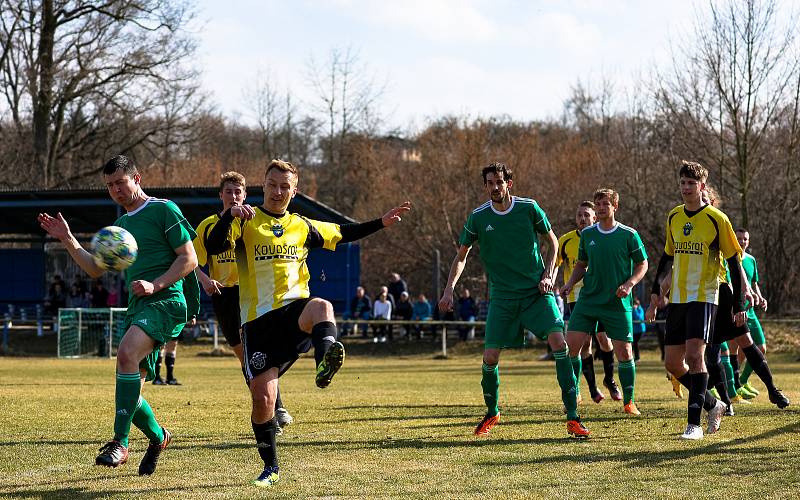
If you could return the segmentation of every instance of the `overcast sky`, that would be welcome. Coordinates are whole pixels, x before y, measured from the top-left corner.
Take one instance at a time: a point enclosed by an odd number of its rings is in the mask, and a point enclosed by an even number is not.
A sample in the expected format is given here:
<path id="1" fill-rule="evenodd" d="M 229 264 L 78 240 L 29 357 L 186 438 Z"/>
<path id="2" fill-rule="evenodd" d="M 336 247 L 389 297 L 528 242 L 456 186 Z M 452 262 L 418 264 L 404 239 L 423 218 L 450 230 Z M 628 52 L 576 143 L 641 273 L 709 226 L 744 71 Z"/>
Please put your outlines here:
<path id="1" fill-rule="evenodd" d="M 475 116 L 508 115 L 521 121 L 558 116 L 570 87 L 579 80 L 592 82 L 608 77 L 619 87 L 626 86 L 655 65 L 667 64 L 670 58 L 670 39 L 674 42 L 692 26 L 697 10 L 695 1 L 524 0 L 293 0 L 200 0 L 201 21 L 199 57 L 205 86 L 223 113 L 248 121 L 252 116 L 243 97 L 243 89 L 251 85 L 259 72 L 272 74 L 272 82 L 308 103 L 315 99 L 307 77 L 310 58 L 324 61 L 334 47 L 353 49 L 377 80 L 387 83 L 380 110 L 389 126 L 423 126 L 426 118 L 455 113 Z"/>

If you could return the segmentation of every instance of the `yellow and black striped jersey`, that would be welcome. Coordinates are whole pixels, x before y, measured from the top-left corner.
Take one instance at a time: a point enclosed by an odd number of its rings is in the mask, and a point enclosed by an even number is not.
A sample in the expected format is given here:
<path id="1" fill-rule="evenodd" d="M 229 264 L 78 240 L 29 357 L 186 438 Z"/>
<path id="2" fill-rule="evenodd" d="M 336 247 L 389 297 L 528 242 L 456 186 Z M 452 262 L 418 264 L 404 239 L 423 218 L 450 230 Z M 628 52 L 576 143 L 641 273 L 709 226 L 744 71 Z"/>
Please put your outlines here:
<path id="1" fill-rule="evenodd" d="M 238 269 L 241 320 L 243 324 L 259 317 L 270 311 L 284 306 L 297 299 L 310 297 L 309 282 L 310 276 L 306 263 L 309 249 L 321 247 L 332 251 L 342 238 L 341 229 L 338 224 L 313 220 L 288 212 L 277 218 L 260 207 L 256 207 L 256 214 L 254 218 L 241 224 L 232 223 L 228 238 L 235 252 Z"/>
<path id="2" fill-rule="evenodd" d="M 193 245 L 195 249 L 198 259 L 198 265 L 201 266 L 208 264 L 208 274 L 210 278 L 219 282 L 225 287 L 230 287 L 238 284 L 238 272 L 235 254 L 232 249 L 221 254 L 209 256 L 206 250 L 205 241 L 209 233 L 214 226 L 220 219 L 219 214 L 214 214 L 203 220 L 198 226 L 196 230 L 197 235 L 193 241 Z"/>
<path id="3" fill-rule="evenodd" d="M 674 257 L 670 301 L 674 303 L 704 302 L 716 304 L 718 300 L 718 291 L 722 261 L 742 252 L 728 217 L 721 211 L 708 205 L 693 213 L 687 212 L 684 205 L 679 205 L 668 214 L 666 235 L 665 254 Z"/>
<path id="4" fill-rule="evenodd" d="M 565 284 L 568 281 L 575 267 L 578 257 L 578 251 L 580 239 L 580 231 L 576 229 L 561 236 L 558 241 L 558 248 L 556 264 L 557 267 L 563 265 L 563 280 Z M 583 286 L 583 281 L 582 279 L 574 285 L 567 298 L 567 302 L 570 304 L 577 302 L 578 297 Z"/>

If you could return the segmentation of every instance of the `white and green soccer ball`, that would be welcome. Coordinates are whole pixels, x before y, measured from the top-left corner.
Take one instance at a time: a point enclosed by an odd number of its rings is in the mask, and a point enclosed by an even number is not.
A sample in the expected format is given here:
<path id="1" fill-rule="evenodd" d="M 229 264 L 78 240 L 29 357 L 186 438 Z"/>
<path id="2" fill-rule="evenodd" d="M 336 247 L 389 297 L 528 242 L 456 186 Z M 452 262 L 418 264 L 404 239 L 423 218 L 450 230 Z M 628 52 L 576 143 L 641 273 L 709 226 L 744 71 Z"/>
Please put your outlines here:
<path id="1" fill-rule="evenodd" d="M 91 243 L 92 255 L 95 262 L 98 266 L 105 270 L 114 271 L 122 271 L 131 265 L 136 259 L 138 251 L 138 245 L 132 234 L 123 228 L 116 226 L 108 226 L 99 230 L 92 239 Z"/>

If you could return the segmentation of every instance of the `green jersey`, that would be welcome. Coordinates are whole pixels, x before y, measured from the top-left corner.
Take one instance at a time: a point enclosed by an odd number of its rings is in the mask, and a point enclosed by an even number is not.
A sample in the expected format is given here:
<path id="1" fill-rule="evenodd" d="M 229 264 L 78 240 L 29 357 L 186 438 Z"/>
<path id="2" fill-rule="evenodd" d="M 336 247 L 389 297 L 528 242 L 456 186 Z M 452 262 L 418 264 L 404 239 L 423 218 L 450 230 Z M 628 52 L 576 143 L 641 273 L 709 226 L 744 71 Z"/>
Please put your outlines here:
<path id="1" fill-rule="evenodd" d="M 759 280 L 756 259 L 750 254 L 744 251 L 742 259 L 742 266 L 745 272 L 747 280 L 752 287 L 753 283 L 758 283 Z M 756 316 L 755 310 L 752 306 L 747 309 L 747 316 L 750 318 L 755 318 Z"/>
<path id="2" fill-rule="evenodd" d="M 552 229 L 545 213 L 534 200 L 512 196 L 510 208 L 502 212 L 497 211 L 489 201 L 475 209 L 468 217 L 460 236 L 460 244 L 469 247 L 477 241 L 480 245 L 480 257 L 489 279 L 489 292 L 492 299 L 510 299 L 526 297 L 539 294 L 538 286 L 544 270 L 544 264 L 538 247 L 538 234 L 546 234 Z"/>
<path id="3" fill-rule="evenodd" d="M 634 264 L 647 260 L 646 251 L 637 231 L 620 223 L 616 223 L 615 227 L 609 231 L 602 230 L 598 224 L 585 228 L 581 233 L 578 251 L 578 260 L 587 264 L 587 271 L 583 279 L 584 284 L 578 301 L 590 306 L 599 306 L 616 310 L 630 311 L 632 307 L 632 294 L 625 298 L 618 298 L 616 294 L 617 288 L 632 276 Z"/>
<path id="4" fill-rule="evenodd" d="M 177 256 L 175 249 L 191 241 L 196 235 L 195 231 L 184 217 L 176 204 L 172 201 L 150 197 L 142 206 L 131 212 L 126 213 L 116 220 L 114 224 L 127 230 L 132 234 L 138 244 L 138 256 L 132 265 L 125 270 L 127 284 L 138 280 L 152 281 L 163 274 L 171 267 Z M 194 273 L 190 273 L 187 277 L 166 288 L 146 297 L 139 297 L 129 291 L 128 304 L 129 315 L 153 301 L 174 300 L 186 304 L 189 317 L 197 312 L 193 310 L 195 300 L 199 303 L 199 291 L 196 297 L 184 297 L 184 279 L 196 280 Z M 193 291 L 188 295 L 194 295 L 196 287 L 186 286 L 187 291 Z"/>

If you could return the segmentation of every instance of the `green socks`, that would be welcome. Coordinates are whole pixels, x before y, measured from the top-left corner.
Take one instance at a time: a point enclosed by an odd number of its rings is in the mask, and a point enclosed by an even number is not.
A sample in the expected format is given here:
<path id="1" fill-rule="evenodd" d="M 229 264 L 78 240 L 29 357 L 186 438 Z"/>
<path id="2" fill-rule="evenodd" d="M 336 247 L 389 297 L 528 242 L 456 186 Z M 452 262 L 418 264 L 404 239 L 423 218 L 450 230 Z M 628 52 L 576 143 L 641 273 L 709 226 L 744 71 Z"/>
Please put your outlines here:
<path id="1" fill-rule="evenodd" d="M 618 368 L 619 377 L 623 392 L 624 403 L 627 404 L 634 400 L 635 377 L 636 373 L 634 358 L 627 361 L 619 361 Z"/>
<path id="2" fill-rule="evenodd" d="M 578 356 L 569 358 L 571 363 L 574 376 L 576 381 L 575 386 L 576 398 L 580 393 L 580 381 L 582 369 L 582 360 L 579 354 Z"/>
<path id="3" fill-rule="evenodd" d="M 746 360 L 742 369 L 739 379 L 741 384 L 743 385 L 747 384 L 750 376 L 753 373 L 753 369 L 749 361 Z"/>
<path id="4" fill-rule="evenodd" d="M 734 381 L 734 372 L 730 356 L 721 356 L 721 364 L 723 368 L 725 375 L 725 385 L 729 398 L 735 397 L 737 393 Z"/>
<path id="5" fill-rule="evenodd" d="M 114 425 L 114 439 L 118 441 L 124 446 L 128 447 L 128 436 L 135 411 L 136 412 L 140 394 L 141 386 L 140 375 L 138 371 L 135 373 L 125 374 L 117 373 L 116 380 L 116 384 L 115 403 L 116 409 Z"/>
<path id="6" fill-rule="evenodd" d="M 483 391 L 484 400 L 487 407 L 487 416 L 496 416 L 499 412 L 498 402 L 499 400 L 499 370 L 497 365 L 489 366 L 484 363 L 482 366 L 482 377 L 481 384 Z"/>
<path id="7" fill-rule="evenodd" d="M 162 429 L 156 420 L 155 416 L 149 404 L 144 398 L 140 396 L 138 402 L 137 408 L 133 416 L 132 423 L 146 435 L 152 444 L 159 444 L 163 441 L 164 437 Z"/>
<path id="8" fill-rule="evenodd" d="M 562 394 L 562 401 L 566 409 L 568 420 L 574 420 L 578 418 L 577 407 L 576 377 L 573 368 L 573 364 L 569 358 L 567 350 L 565 349 L 560 351 L 554 351 L 553 354 L 555 360 L 557 377 Z"/>

